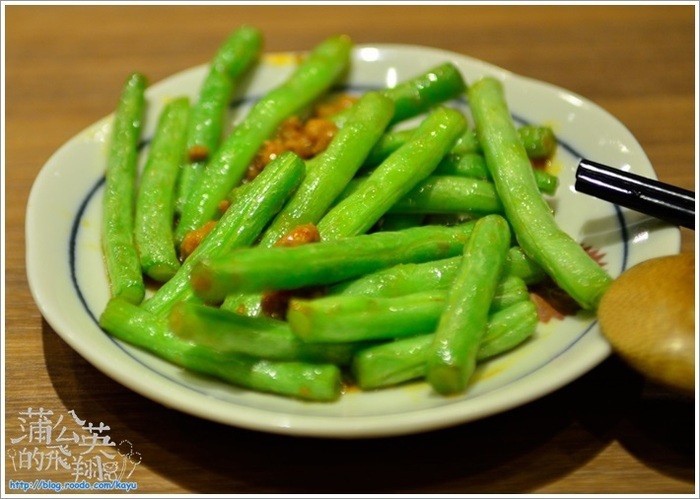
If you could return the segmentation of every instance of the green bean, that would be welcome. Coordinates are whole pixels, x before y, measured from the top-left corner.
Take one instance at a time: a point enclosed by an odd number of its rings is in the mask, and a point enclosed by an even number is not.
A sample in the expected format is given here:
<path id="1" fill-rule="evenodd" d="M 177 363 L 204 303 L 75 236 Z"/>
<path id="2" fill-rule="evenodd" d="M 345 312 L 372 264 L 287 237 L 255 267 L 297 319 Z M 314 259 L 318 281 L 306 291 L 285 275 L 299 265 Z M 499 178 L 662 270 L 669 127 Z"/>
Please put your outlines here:
<path id="1" fill-rule="evenodd" d="M 519 140 L 525 148 L 528 157 L 532 160 L 540 160 L 552 157 L 556 151 L 557 141 L 553 131 L 551 127 L 544 125 L 522 125 L 517 128 L 517 135 Z M 475 129 L 470 129 L 458 140 L 452 152 L 456 154 L 477 153 L 483 153 L 483 148 Z"/>
<path id="2" fill-rule="evenodd" d="M 481 153 L 481 145 L 480 145 L 475 132 L 472 128 L 469 128 L 458 138 L 451 151 L 452 154 L 461 155 L 473 153 Z"/>
<path id="3" fill-rule="evenodd" d="M 433 331 L 445 304 L 445 291 L 434 291 L 402 296 L 397 298 L 376 298 L 363 296 L 341 295 L 311 300 L 291 299 L 286 317 L 293 333 L 306 342 L 337 343 L 400 338 Z"/>
<path id="4" fill-rule="evenodd" d="M 427 356 L 435 338 L 435 333 L 429 333 L 372 346 L 357 353 L 352 362 L 352 372 L 359 387 L 364 390 L 371 390 L 390 386 L 425 377 Z M 507 352 L 527 340 L 535 331 L 538 319 L 535 306 L 529 299 L 492 314 L 489 318 L 488 324 L 476 355 L 477 363 Z"/>
<path id="5" fill-rule="evenodd" d="M 187 133 L 187 160 L 196 165 L 205 164 L 212 153 L 219 145 L 224 127 L 224 122 L 235 84 L 229 75 L 212 67 L 206 77 L 199 92 L 199 98 L 192 109 L 192 116 Z"/>
<path id="6" fill-rule="evenodd" d="M 257 391 L 269 393 L 315 402 L 334 402 L 342 395 L 342 374 L 340 368 L 334 364 L 291 361 L 277 361 L 257 358 L 236 354 L 220 354 L 221 357 L 210 359 L 211 351 L 197 346 L 186 353 L 187 368 L 197 372 L 198 365 L 204 374 L 211 374 L 233 384 Z"/>
<path id="7" fill-rule="evenodd" d="M 358 386 L 363 390 L 371 390 L 388 387 L 425 377 L 427 353 L 434 339 L 434 333 L 428 333 L 384 343 L 369 348 L 358 353 L 353 360 L 352 365 L 353 376 Z"/>
<path id="8" fill-rule="evenodd" d="M 450 394 L 464 391 L 476 365 L 476 355 L 488 321 L 488 309 L 495 293 L 495 288 L 501 276 L 510 244 L 510 229 L 506 220 L 497 215 L 490 215 L 478 220 L 474 226 L 473 233 L 464 250 L 464 258 L 452 287 L 449 291 L 446 304 L 435 333 L 435 340 L 428 353 L 426 377 L 432 387 L 440 394 Z"/>
<path id="9" fill-rule="evenodd" d="M 274 360 L 289 360 L 347 365 L 351 361 L 353 354 L 368 343 L 349 344 L 308 344 L 302 341 L 292 332 L 288 323 L 266 317 L 248 317 L 225 310 L 193 303 L 180 302 L 172 310 L 169 321 L 169 327 L 178 337 L 206 347 L 212 348 L 223 353 L 234 352 Z"/>
<path id="10" fill-rule="evenodd" d="M 559 178 L 555 175 L 551 174 L 544 170 L 540 168 L 533 168 L 533 171 L 538 189 L 543 193 L 552 196 L 556 193 L 559 185 Z"/>
<path id="11" fill-rule="evenodd" d="M 368 151 L 381 135 L 393 114 L 394 104 L 391 100 L 376 92 L 368 92 L 350 110 L 348 121 L 336 134 L 324 152 L 306 162 L 307 173 L 300 186 L 263 234 L 259 246 L 270 247 L 296 227 L 305 224 L 318 222 L 361 165 Z M 226 297 L 221 307 L 253 316 L 261 315 L 262 311 L 260 294 L 235 293 Z"/>
<path id="12" fill-rule="evenodd" d="M 202 259 L 229 252 L 234 248 L 252 244 L 303 178 L 304 170 L 303 161 L 293 153 L 289 152 L 281 155 L 273 161 L 246 187 L 245 191 L 224 214 L 210 233 L 206 236 L 195 250 L 184 262 L 176 274 L 143 304 L 148 311 L 158 315 L 168 313 L 174 302 L 193 298 L 193 293 L 189 281 L 193 267 Z"/>
<path id="13" fill-rule="evenodd" d="M 113 120 L 107 160 L 106 177 L 102 211 L 102 244 L 109 280 L 111 297 L 121 297 L 133 303 L 141 302 L 146 292 L 138 254 L 134 238 L 134 206 L 136 194 L 137 150 L 141 132 L 145 103 L 146 78 L 141 73 L 133 73 L 127 79 L 123 87 Z"/>
<path id="14" fill-rule="evenodd" d="M 188 131 L 187 151 L 190 161 L 206 161 L 211 153 L 218 147 L 222 133 L 226 111 L 236 86 L 241 78 L 253 65 L 259 58 L 263 43 L 262 34 L 255 28 L 245 26 L 235 30 L 219 48 L 213 59 L 199 92 L 199 96 L 193 108 L 193 112 Z"/>
<path id="15" fill-rule="evenodd" d="M 455 175 L 472 178 L 485 179 L 489 179 L 489 172 L 484 158 L 482 154 L 475 152 L 472 152 L 459 155 L 454 153 L 446 155 L 436 168 L 434 174 L 441 175 Z"/>
<path id="16" fill-rule="evenodd" d="M 551 128 L 543 125 L 523 125 L 517 129 L 519 138 L 525 147 L 530 159 L 545 159 L 553 156 L 557 146 L 556 138 Z M 388 131 L 382 136 L 370 153 L 363 167 L 373 167 L 379 164 L 391 154 L 409 140 L 416 128 L 405 129 Z M 455 142 L 450 153 L 458 157 L 463 155 L 482 154 L 483 150 L 474 129 L 466 129 Z"/>
<path id="17" fill-rule="evenodd" d="M 294 289 L 309 286 L 330 284 L 405 262 L 417 262 L 449 257 L 460 253 L 471 232 L 472 224 L 468 223 L 457 227 L 425 226 L 395 232 L 382 232 L 292 247 L 252 248 L 242 249 L 212 258 L 207 258 L 198 263 L 192 271 L 191 282 L 196 293 L 205 300 L 215 302 L 222 299 L 231 292 L 259 292 L 267 290 Z"/>
<path id="18" fill-rule="evenodd" d="M 485 159 L 482 154 L 476 153 L 467 153 L 463 155 L 449 154 L 439 163 L 434 172 L 435 175 L 453 175 L 481 179 L 492 180 L 487 167 Z M 558 187 L 558 177 L 549 173 L 542 169 L 538 168 L 533 168 L 537 185 L 540 191 L 549 195 L 554 195 Z"/>
<path id="19" fill-rule="evenodd" d="M 187 200 L 175 234 L 176 240 L 179 244 L 188 232 L 197 228 L 214 217 L 219 204 L 242 178 L 248 165 L 262 144 L 275 130 L 283 120 L 306 106 L 328 89 L 348 66 L 350 51 L 352 45 L 350 39 L 344 36 L 336 36 L 325 40 L 316 47 L 285 82 L 265 95 L 252 107 L 243 121 L 235 127 L 211 159 Z"/>
<path id="20" fill-rule="evenodd" d="M 212 60 L 208 71 L 199 91 L 199 96 L 193 107 L 187 135 L 187 149 L 189 161 L 183 164 L 180 177 L 178 201 L 180 212 L 203 171 L 205 164 L 220 143 L 227 109 L 235 89 L 241 78 L 259 58 L 263 42 L 262 33 L 254 27 L 243 26 L 233 31 L 217 51 Z"/>
<path id="21" fill-rule="evenodd" d="M 209 347 L 193 344 L 174 335 L 163 321 L 139 307 L 120 299 L 111 299 L 99 319 L 100 326 L 114 337 L 154 354 L 165 360 L 194 372 L 218 378 L 238 386 L 269 393 L 315 401 L 334 401 L 341 395 L 341 374 L 339 368 L 332 364 L 265 360 L 245 355 L 219 352 Z"/>
<path id="22" fill-rule="evenodd" d="M 395 109 L 390 126 L 406 119 L 420 115 L 436 105 L 464 95 L 466 85 L 459 69 L 451 63 L 447 62 L 432 68 L 412 78 L 403 81 L 391 88 L 386 89 L 381 92 L 395 103 Z M 342 111 L 331 118 L 339 127 L 343 127 L 348 118 L 349 111 Z"/>
<path id="23" fill-rule="evenodd" d="M 173 225 L 175 188 L 180 167 L 184 154 L 186 129 L 189 112 L 189 100 L 183 97 L 175 99 L 167 104 L 161 113 L 142 174 L 136 200 L 135 237 L 142 269 L 152 279 L 163 282 L 169 280 L 181 266 L 175 250 L 173 235 Z"/>
<path id="24" fill-rule="evenodd" d="M 506 103 L 501 82 L 492 78 L 483 78 L 470 88 L 469 99 L 477 130 L 496 189 L 504 206 L 504 211 L 513 228 L 519 244 L 547 273 L 555 282 L 585 309 L 594 310 L 603 294 L 612 281 L 606 271 L 592 259 L 574 239 L 558 227 L 550 208 L 538 191 L 526 151 L 519 140 Z"/>
<path id="25" fill-rule="evenodd" d="M 419 76 L 403 82 L 383 92 L 397 104 L 392 121 L 393 124 L 418 115 L 428 111 L 431 107 L 462 95 L 466 89 L 466 85 L 458 68 L 449 62 L 435 67 Z"/>
<path id="26" fill-rule="evenodd" d="M 239 78 L 259 59 L 263 44 L 263 34 L 258 28 L 247 25 L 237 27 L 218 48 L 211 62 L 211 68 L 215 70 L 228 75 L 231 79 L 235 79 Z"/>
<path id="27" fill-rule="evenodd" d="M 403 263 L 365 275 L 353 280 L 344 281 L 329 288 L 329 294 L 356 295 L 362 295 L 372 297 L 393 297 L 428 291 L 442 290 L 447 289 L 451 286 L 462 258 L 461 254 L 450 258 L 438 259 L 421 263 Z"/>
<path id="28" fill-rule="evenodd" d="M 227 296 L 221 304 L 221 308 L 250 316 L 258 316 L 263 313 L 261 301 L 262 297 L 260 293 L 245 293 L 237 292 Z M 382 220 L 382 231 L 394 231 L 406 228 L 418 226 L 423 218 L 423 215 L 403 214 L 386 214 Z M 283 231 L 271 227 L 265 232 L 259 246 L 264 247 L 270 247 L 282 236 Z M 291 223 L 288 218 L 282 223 L 290 229 L 303 221 L 310 222 L 314 219 L 301 218 L 303 205 L 296 205 L 300 210 L 295 210 L 298 218 L 297 224 Z M 307 201 L 306 206 L 313 208 L 317 202 L 310 196 L 303 196 Z M 307 179 L 314 170 L 309 171 L 307 161 Z M 282 212 L 278 215 L 278 219 L 286 214 Z M 319 186 L 318 182 L 314 181 L 312 185 Z M 398 222 L 397 218 L 402 218 L 403 222 Z M 297 192 L 302 189 L 304 182 Z M 392 220 L 399 223 L 392 224 Z M 342 183 L 337 181 L 336 186 Z M 341 130 L 346 130 L 347 126 Z M 329 174 L 328 178 L 332 178 Z"/>
<path id="29" fill-rule="evenodd" d="M 308 168 L 306 177 L 297 190 L 263 235 L 260 246 L 270 247 L 296 226 L 308 223 L 316 223 L 321 219 L 338 195 L 352 178 L 365 159 L 370 149 L 382 134 L 394 112 L 393 101 L 376 92 L 368 92 L 351 109 L 351 113 L 346 123 L 337 133 L 325 151 L 314 159 L 313 166 Z"/>
<path id="30" fill-rule="evenodd" d="M 522 279 L 528 285 L 536 284 L 542 281 L 545 277 L 545 272 L 537 263 L 525 254 L 521 247 L 517 246 L 513 246 L 509 249 L 505 265 L 504 273 L 516 276 Z"/>
<path id="31" fill-rule="evenodd" d="M 234 88 L 234 83 L 228 75 L 212 68 L 208 73 L 200 89 L 199 100 L 195 103 L 189 123 L 188 134 L 186 146 L 187 156 L 181 167 L 181 171 L 178 181 L 178 196 L 176 206 L 178 213 L 182 213 L 188 197 L 195 187 L 202 175 L 208 159 L 218 146 L 223 132 L 224 120 L 230 98 Z"/>
<path id="32" fill-rule="evenodd" d="M 485 360 L 496 356 L 517 346 L 534 333 L 539 322 L 539 316 L 535 305 L 529 298 L 497 311 L 491 316 L 491 320 L 481 341 L 477 355 L 477 362 Z"/>
<path id="33" fill-rule="evenodd" d="M 418 128 L 412 128 L 387 131 L 378 141 L 370 152 L 363 166 L 363 170 L 373 168 L 380 164 L 385 160 L 393 153 L 408 142 L 416 132 Z M 481 150 L 473 130 L 466 128 L 456 139 L 446 158 L 450 155 L 460 156 L 466 154 L 480 154 Z"/>
<path id="34" fill-rule="evenodd" d="M 407 142 L 415 131 L 415 128 L 407 129 L 394 131 L 394 130 L 384 133 L 370 151 L 364 163 L 363 167 L 374 167 L 380 164 L 389 156 Z"/>
<path id="35" fill-rule="evenodd" d="M 518 135 L 526 150 L 527 154 L 530 159 L 545 159 L 551 157 L 556 149 L 557 141 L 552 129 L 547 126 L 526 125 L 518 128 Z"/>
<path id="36" fill-rule="evenodd" d="M 422 225 L 425 218 L 423 214 L 393 213 L 387 213 L 382 217 L 381 222 L 380 230 L 385 231 L 397 231 Z"/>
<path id="37" fill-rule="evenodd" d="M 438 108 L 425 119 L 411 139 L 382 163 L 355 192 L 335 205 L 318 223 L 318 229 L 322 239 L 332 239 L 362 234 L 371 228 L 394 204 L 431 173 L 462 131 L 466 125 L 465 118 L 457 111 L 447 108 Z"/>
<path id="38" fill-rule="evenodd" d="M 445 290 L 451 287 L 462 259 L 462 255 L 458 256 L 420 263 L 399 264 L 392 267 L 368 274 L 357 279 L 342 282 L 328 288 L 329 294 L 361 295 L 377 297 L 389 297 L 400 296 L 424 291 Z M 524 254 L 521 248 L 514 246 L 509 249 L 503 275 L 517 277 L 527 284 L 536 284 L 544 278 L 544 273 L 541 268 Z"/>
<path id="39" fill-rule="evenodd" d="M 434 331 L 445 308 L 448 294 L 448 290 L 434 290 L 396 297 L 371 297 L 359 295 L 339 295 L 313 299 L 291 299 L 286 319 L 293 333 L 306 342 L 324 342 L 328 343 L 391 339 Z M 527 289 L 523 281 L 511 276 L 499 282 L 489 309 L 491 313 L 529 298 Z"/>
<path id="40" fill-rule="evenodd" d="M 246 193 L 250 188 L 251 182 L 245 182 L 247 183 L 242 183 L 233 188 L 226 197 L 226 201 L 228 202 L 229 206 L 237 203 L 242 197 L 246 195 Z"/>
<path id="41" fill-rule="evenodd" d="M 482 214 L 502 212 L 502 205 L 491 180 L 483 156 L 474 153 L 460 157 L 448 155 L 438 164 L 433 173 L 390 208 L 389 213 L 421 213 L 428 214 L 451 213 L 469 213 Z M 540 169 L 533 169 L 537 185 L 541 192 L 551 195 L 555 193 L 558 186 L 558 178 Z M 351 180 L 337 197 L 336 204 L 353 194 L 368 180 L 369 176 L 365 175 Z"/>
<path id="42" fill-rule="evenodd" d="M 431 175 L 420 183 L 391 207 L 388 213 L 413 213 L 428 214 L 467 213 L 477 216 L 493 213 L 501 213 L 503 208 L 492 183 L 485 180 L 457 176 L 439 175 Z"/>
<path id="43" fill-rule="evenodd" d="M 177 195 L 175 206 L 175 210 L 178 215 L 182 213 L 187 198 L 192 191 L 199 180 L 206 165 L 204 161 L 184 161 L 180 168 L 180 173 L 177 180 L 177 185 L 176 189 Z"/>
<path id="44" fill-rule="evenodd" d="M 497 285 L 495 293 L 489 311 L 494 312 L 506 308 L 515 303 L 529 298 L 529 294 L 527 286 L 523 280 L 516 276 L 504 273 Z"/>
<path id="45" fill-rule="evenodd" d="M 251 317 L 258 317 L 263 314 L 262 301 L 263 295 L 260 293 L 239 293 L 235 292 L 226 296 L 226 297 L 220 305 L 219 308 L 239 314 Z"/>

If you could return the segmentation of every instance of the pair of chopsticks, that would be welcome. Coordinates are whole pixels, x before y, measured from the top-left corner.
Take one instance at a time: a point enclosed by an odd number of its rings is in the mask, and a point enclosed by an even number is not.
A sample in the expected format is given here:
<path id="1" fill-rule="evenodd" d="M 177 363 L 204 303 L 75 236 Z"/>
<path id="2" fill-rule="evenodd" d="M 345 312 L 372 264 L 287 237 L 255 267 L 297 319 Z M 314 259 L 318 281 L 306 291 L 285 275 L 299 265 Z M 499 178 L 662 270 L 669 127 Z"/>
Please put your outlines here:
<path id="1" fill-rule="evenodd" d="M 686 227 L 695 230 L 695 194 L 691 191 L 614 168 L 585 159 L 580 159 L 576 173 L 574 186 L 577 191 L 663 220 L 675 225 Z"/>

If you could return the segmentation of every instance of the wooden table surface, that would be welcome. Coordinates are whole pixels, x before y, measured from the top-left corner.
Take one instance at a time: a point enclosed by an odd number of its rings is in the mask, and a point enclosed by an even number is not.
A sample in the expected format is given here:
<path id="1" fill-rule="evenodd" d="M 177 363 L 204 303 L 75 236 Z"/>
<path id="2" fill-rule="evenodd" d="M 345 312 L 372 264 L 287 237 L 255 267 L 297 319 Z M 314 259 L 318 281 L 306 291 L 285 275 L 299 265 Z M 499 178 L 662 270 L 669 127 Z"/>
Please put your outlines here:
<path id="1" fill-rule="evenodd" d="M 566 387 L 522 407 L 469 424 L 423 434 L 386 439 L 340 441 L 272 435 L 220 425 L 173 411 L 134 393 L 99 372 L 78 355 L 45 323 L 29 292 L 25 271 L 24 221 L 27 198 L 34 179 L 51 154 L 77 132 L 111 112 L 125 75 L 133 70 L 145 71 L 152 83 L 207 60 L 229 31 L 245 22 L 265 31 L 267 51 L 306 50 L 327 35 L 344 32 L 358 43 L 399 43 L 425 45 L 462 53 L 571 90 L 604 107 L 628 127 L 645 149 L 661 180 L 695 190 L 694 6 L 263 6 L 14 6 L 6 6 L 5 209 L 6 234 L 5 279 L 5 488 L 9 480 L 66 477 L 67 470 L 39 471 L 38 453 L 22 467 L 19 451 L 32 429 L 27 408 L 52 410 L 52 430 L 69 429 L 70 410 L 84 421 L 109 425 L 112 441 L 129 440 L 142 457 L 131 476 L 141 493 L 696 493 L 694 403 L 647 383 L 613 356 Z M 682 250 L 695 252 L 694 232 L 682 230 Z"/>

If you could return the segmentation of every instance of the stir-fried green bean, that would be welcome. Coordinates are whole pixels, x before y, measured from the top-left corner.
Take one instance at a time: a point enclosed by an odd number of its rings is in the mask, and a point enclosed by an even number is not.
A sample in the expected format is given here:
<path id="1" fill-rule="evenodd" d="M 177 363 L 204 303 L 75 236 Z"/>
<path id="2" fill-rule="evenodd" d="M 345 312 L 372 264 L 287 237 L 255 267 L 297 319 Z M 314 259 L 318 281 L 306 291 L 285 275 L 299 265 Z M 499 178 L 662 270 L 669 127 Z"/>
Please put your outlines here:
<path id="1" fill-rule="evenodd" d="M 193 298 L 193 292 L 189 282 L 192 269 L 201 259 L 227 253 L 234 248 L 251 245 L 304 177 L 304 162 L 296 155 L 290 152 L 280 156 L 268 165 L 259 176 L 252 181 L 216 224 L 215 228 L 209 233 L 186 260 L 175 275 L 144 303 L 144 307 L 151 312 L 157 314 L 167 313 L 177 301 L 186 300 Z"/>
<path id="2" fill-rule="evenodd" d="M 259 246 L 270 247 L 274 245 L 298 226 L 318 222 L 361 165 L 368 151 L 381 135 L 393 114 L 394 106 L 393 101 L 377 92 L 368 92 L 350 110 L 347 122 L 334 136 L 326 150 L 306 163 L 307 168 L 305 178 L 292 196 L 262 235 Z M 258 316 L 262 311 L 260 294 L 233 293 L 226 298 L 222 304 L 225 309 L 238 311 L 253 316 Z"/>
<path id="3" fill-rule="evenodd" d="M 178 203 L 180 212 L 201 174 L 207 161 L 219 145 L 223 132 L 226 112 L 233 93 L 240 80 L 259 58 L 263 41 L 262 33 L 256 28 L 249 26 L 242 26 L 233 31 L 216 52 L 200 89 L 198 98 L 193 106 L 187 133 L 187 152 L 188 160 L 183 164 L 179 182 Z"/>
<path id="4" fill-rule="evenodd" d="M 292 247 L 246 248 L 202 260 L 193 268 L 191 281 L 196 293 L 203 299 L 214 302 L 221 300 L 228 294 L 235 291 L 256 292 L 268 290 L 293 289 L 309 286 L 330 284 L 365 274 L 400 263 L 417 262 L 449 257 L 461 253 L 473 227 L 472 222 L 453 227 L 432 226 L 418 227 L 395 232 L 381 232 Z"/>
<path id="5" fill-rule="evenodd" d="M 386 231 L 397 231 L 422 225 L 425 218 L 424 214 L 398 213 L 387 213 L 382 218 L 379 230 Z"/>
<path id="6" fill-rule="evenodd" d="M 392 88 L 385 90 L 384 93 L 395 102 L 396 107 L 392 121 L 393 124 L 428 111 L 431 107 L 462 95 L 466 89 L 466 85 L 458 68 L 453 63 L 444 63 L 416 77 L 401 83 Z"/>
<path id="7" fill-rule="evenodd" d="M 255 390 L 308 400 L 329 402 L 337 399 L 341 393 L 341 372 L 337 365 L 326 363 L 310 363 L 294 361 L 279 361 L 264 359 L 233 353 L 224 353 L 200 344 L 195 344 L 174 335 L 163 321 L 147 311 L 120 299 L 111 299 L 100 317 L 100 326 L 117 338 L 154 354 L 168 361 L 192 371 L 224 380 L 233 384 Z"/>
<path id="8" fill-rule="evenodd" d="M 507 217 L 513 228 L 519 244 L 554 280 L 562 288 L 585 309 L 595 309 L 600 299 L 612 280 L 605 270 L 593 260 L 579 244 L 558 226 L 549 206 L 539 193 L 525 149 L 520 142 L 507 105 L 501 83 L 493 78 L 485 78 L 470 86 L 469 99 L 479 138 L 482 145 L 489 169 Z"/>
<path id="9" fill-rule="evenodd" d="M 491 179 L 484 156 L 478 153 L 468 153 L 461 155 L 449 154 L 439 163 L 434 172 L 437 175 L 453 175 L 481 179 Z M 550 195 L 554 195 L 559 183 L 558 177 L 540 168 L 533 168 L 534 173 L 537 185 L 541 192 Z"/>
<path id="10" fill-rule="evenodd" d="M 419 115 L 430 110 L 432 107 L 463 95 L 466 87 L 462 74 L 454 64 L 446 62 L 402 82 L 393 87 L 382 90 L 382 94 L 394 101 L 395 109 L 390 124 L 393 125 L 399 122 Z M 332 117 L 333 121 L 340 127 L 344 127 L 350 112 L 346 110 L 339 113 Z M 379 162 L 386 158 L 387 154 Z"/>
<path id="11" fill-rule="evenodd" d="M 542 159 L 550 157 L 556 148 L 557 143 L 556 138 L 551 127 L 545 126 L 526 125 L 518 128 L 518 134 L 527 154 L 530 159 Z"/>
<path id="12" fill-rule="evenodd" d="M 376 92 L 368 92 L 352 108 L 347 121 L 334 137 L 326 150 L 314 159 L 313 165 L 309 167 L 305 179 L 265 233 L 260 243 L 264 247 L 270 247 L 296 226 L 319 221 L 362 164 L 370 149 L 382 134 L 394 112 L 394 105 L 392 100 Z"/>
<path id="13" fill-rule="evenodd" d="M 556 150 L 557 142 L 552 130 L 549 126 L 533 125 L 524 125 L 517 130 L 519 140 L 523 143 L 529 158 L 535 160 L 551 158 Z M 409 140 L 417 128 L 409 128 L 397 130 L 390 130 L 383 135 L 369 154 L 364 167 L 373 167 L 379 164 L 391 154 Z M 475 130 L 470 128 L 465 130 L 455 142 L 450 153 L 457 156 L 472 154 L 481 154 L 483 150 Z"/>
<path id="14" fill-rule="evenodd" d="M 458 112 L 449 108 L 439 108 L 431 113 L 423 122 L 409 141 L 385 160 L 352 194 L 339 202 L 317 223 L 322 239 L 333 239 L 362 234 L 369 230 L 394 204 L 431 173 L 462 131 L 466 125 L 465 118 Z"/>
<path id="15" fill-rule="evenodd" d="M 354 378 L 361 389 L 369 390 L 387 387 L 414 380 L 425 378 L 427 357 L 435 338 L 434 332 L 384 343 L 364 349 L 356 354 L 352 363 Z M 485 331 L 476 354 L 476 362 L 481 362 L 510 350 L 530 338 L 535 331 L 538 319 L 535 305 L 529 300 L 525 300 L 490 315 Z"/>
<path id="16" fill-rule="evenodd" d="M 384 133 L 370 151 L 364 163 L 364 167 L 374 167 L 380 164 L 394 152 L 407 142 L 416 129 L 412 129 L 394 130 Z"/>
<path id="17" fill-rule="evenodd" d="M 136 200 L 135 239 L 143 272 L 156 281 L 166 282 L 176 273 L 180 266 L 176 253 L 173 235 L 173 222 L 175 199 L 175 191 L 178 174 L 184 155 L 187 122 L 189 114 L 189 102 L 187 98 L 179 98 L 167 103 L 161 114 L 141 177 Z"/>
<path id="18" fill-rule="evenodd" d="M 305 161 L 292 152 L 275 151 L 257 177 L 249 182 L 242 179 L 258 152 L 275 150 L 283 141 L 266 142 L 284 121 L 294 115 L 304 121 L 314 102 L 328 92 L 350 67 L 352 42 L 347 36 L 329 37 L 302 57 L 285 81 L 262 96 L 222 142 L 226 111 L 238 82 L 260 57 L 263 34 L 246 25 L 232 32 L 213 57 L 192 108 L 187 97 L 172 96 L 164 105 L 139 179 L 138 144 L 145 107 L 145 76 L 134 72 L 124 85 L 115 114 L 107 161 L 102 239 L 111 295 L 98 324 L 116 338 L 190 371 L 217 378 L 243 388 L 311 401 L 337 401 L 345 382 L 370 390 L 424 378 L 439 395 L 465 392 L 478 363 L 508 351 L 534 336 L 539 317 L 528 287 L 549 277 L 584 308 L 593 310 L 612 279 L 579 245 L 558 227 L 544 195 L 555 195 L 559 179 L 540 167 L 556 153 L 557 141 L 551 128 L 541 124 L 515 127 L 500 81 L 487 77 L 467 85 L 459 69 L 449 61 L 388 88 L 368 90 L 342 112 L 324 104 L 318 115 L 327 116 L 336 128 L 324 150 Z M 145 301 L 144 275 L 163 283 Z M 294 136 L 296 144 L 280 146 L 298 151 L 308 137 Z M 399 122 L 420 116 L 418 127 Z M 469 114 L 453 105 L 467 103 Z M 468 127 L 468 115 L 474 118 L 474 129 Z"/>
<path id="19" fill-rule="evenodd" d="M 436 330 L 433 344 L 428 352 L 426 377 L 433 388 L 442 395 L 463 392 L 476 365 L 476 355 L 488 321 L 488 310 L 494 296 L 497 283 L 501 276 L 510 242 L 510 229 L 506 220 L 497 215 L 490 215 L 478 220 L 475 225 L 470 239 L 465 247 L 463 260 L 452 287 L 448 293 L 447 302 Z"/>
<path id="20" fill-rule="evenodd" d="M 189 160 L 195 162 L 207 160 L 212 152 L 218 147 L 222 135 L 225 113 L 234 90 L 239 80 L 259 58 L 263 42 L 262 33 L 254 27 L 244 26 L 235 30 L 217 50 L 200 90 L 199 97 L 193 107 L 187 138 L 187 149 Z"/>
<path id="21" fill-rule="evenodd" d="M 315 299 L 293 299 L 290 303 L 287 315 L 287 320 L 293 332 L 306 342 L 352 342 L 370 340 L 391 339 L 434 331 L 447 302 L 448 290 L 435 290 L 394 297 L 371 297 L 360 295 L 338 295 Z M 529 297 L 527 289 L 523 281 L 516 277 L 511 276 L 498 283 L 489 309 L 492 313 Z"/>
<path id="22" fill-rule="evenodd" d="M 327 39 L 314 48 L 289 78 L 281 85 L 272 90 L 264 96 L 252 107 L 243 121 L 237 124 L 208 164 L 185 204 L 176 231 L 176 241 L 181 242 L 187 233 L 198 228 L 216 215 L 219 204 L 242 178 L 248 165 L 266 139 L 270 137 L 283 120 L 306 106 L 328 89 L 348 66 L 350 51 L 352 44 L 347 36 L 336 36 Z"/>
<path id="23" fill-rule="evenodd" d="M 503 208 L 494 186 L 488 175 L 482 176 L 470 165 L 477 165 L 479 162 L 468 159 L 467 161 L 441 162 L 433 173 L 417 185 L 391 207 L 388 214 L 442 214 L 459 213 L 479 215 L 502 212 Z M 554 194 L 558 186 L 558 177 L 537 168 L 534 172 L 538 187 L 543 193 Z M 352 179 L 337 197 L 337 203 L 351 196 L 368 181 L 369 175 Z M 485 168 L 483 157 L 478 157 L 483 168 Z"/>
<path id="24" fill-rule="evenodd" d="M 134 238 L 134 206 L 136 194 L 137 150 L 140 137 L 145 104 L 146 77 L 139 73 L 133 73 L 127 79 L 122 89 L 118 105 L 114 115 L 107 159 L 106 176 L 102 210 L 102 244 L 112 297 L 121 297 L 133 303 L 140 303 L 146 293 L 138 254 Z"/>
<path id="25" fill-rule="evenodd" d="M 361 277 L 357 279 L 343 282 L 329 288 L 329 294 L 360 295 L 375 297 L 393 297 L 428 291 L 449 289 L 452 285 L 462 260 L 462 255 L 458 256 L 420 263 L 399 264 Z M 525 255 L 519 247 L 514 246 L 509 249 L 505 264 L 504 275 L 518 278 L 526 284 L 536 284 L 544 278 L 544 273 L 540 267 Z"/>
<path id="26" fill-rule="evenodd" d="M 391 213 L 410 213 L 433 214 L 453 213 L 470 214 L 477 216 L 502 212 L 502 205 L 491 182 L 484 180 L 459 176 L 443 175 L 432 175 L 421 182 L 393 205 L 389 211 Z"/>
<path id="27" fill-rule="evenodd" d="M 234 352 L 266 359 L 329 363 L 340 365 L 349 364 L 355 352 L 362 347 L 366 347 L 368 343 L 325 344 L 321 343 L 313 344 L 301 341 L 291 330 L 287 322 L 264 317 L 249 317 L 218 308 L 192 303 L 180 302 L 173 308 L 169 321 L 170 328 L 178 337 L 223 353 Z"/>

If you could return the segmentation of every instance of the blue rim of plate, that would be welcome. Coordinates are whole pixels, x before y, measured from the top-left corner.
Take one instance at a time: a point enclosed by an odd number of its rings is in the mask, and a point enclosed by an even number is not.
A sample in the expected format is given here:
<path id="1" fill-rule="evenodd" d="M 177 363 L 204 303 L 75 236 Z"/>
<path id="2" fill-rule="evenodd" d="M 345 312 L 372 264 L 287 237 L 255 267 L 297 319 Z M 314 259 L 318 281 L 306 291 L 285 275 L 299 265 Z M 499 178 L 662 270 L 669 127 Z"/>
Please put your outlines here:
<path id="1" fill-rule="evenodd" d="M 135 356 L 120 342 L 101 328 L 97 318 L 88 305 L 77 278 L 76 267 L 77 258 L 76 247 L 82 219 L 85 212 L 92 199 L 103 186 L 106 178 L 102 176 L 88 191 L 80 204 L 73 221 L 69 238 L 68 256 L 71 282 L 78 297 L 84 309 L 96 326 L 121 350 L 130 358 L 150 371 L 167 380 L 195 393 L 204 394 L 222 401 L 228 402 L 225 398 L 217 397 L 208 392 L 201 390 L 159 371 Z M 511 384 L 532 374 L 561 356 L 575 345 L 598 323 L 593 319 L 570 343 L 555 354 L 509 382 Z M 623 213 L 619 206 L 612 204 L 619 228 L 622 245 L 622 255 L 620 272 L 626 270 L 628 258 L 628 233 Z M 570 144 L 557 138 L 557 145 L 575 158 L 583 158 Z M 364 85 L 353 85 L 333 88 L 337 91 L 365 91 L 377 88 Z M 257 100 L 260 97 L 251 95 L 231 103 L 231 108 Z M 501 386 L 480 393 L 467 399 L 474 400 L 505 387 Z M 521 124 L 528 124 L 531 122 L 513 114 L 514 122 Z M 139 151 L 150 142 L 150 137 L 139 144 Z M 460 98 L 459 103 L 465 103 Z"/>

